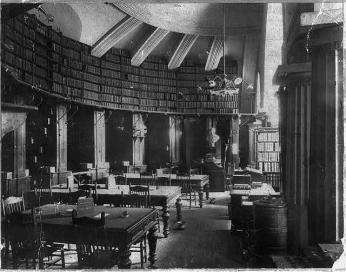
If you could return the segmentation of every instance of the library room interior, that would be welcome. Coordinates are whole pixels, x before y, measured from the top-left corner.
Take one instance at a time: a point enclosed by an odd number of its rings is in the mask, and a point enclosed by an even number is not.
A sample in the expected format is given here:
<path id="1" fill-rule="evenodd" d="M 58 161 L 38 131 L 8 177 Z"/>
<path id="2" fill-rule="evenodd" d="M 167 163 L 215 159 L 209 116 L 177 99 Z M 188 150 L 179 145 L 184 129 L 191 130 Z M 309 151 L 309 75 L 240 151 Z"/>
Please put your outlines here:
<path id="1" fill-rule="evenodd" d="M 346 10 L 342 1 L 329 2 L 289 1 L 194 1 L 182 0 L 178 3 L 158 1 L 55 1 L 23 3 L 4 1 L 1 5 L 1 269 L 254 269 L 325 268 L 346 269 L 346 255 L 343 251 L 344 221 L 344 178 L 346 166 L 344 162 L 346 62 L 344 60 L 346 31 L 343 26 Z"/>

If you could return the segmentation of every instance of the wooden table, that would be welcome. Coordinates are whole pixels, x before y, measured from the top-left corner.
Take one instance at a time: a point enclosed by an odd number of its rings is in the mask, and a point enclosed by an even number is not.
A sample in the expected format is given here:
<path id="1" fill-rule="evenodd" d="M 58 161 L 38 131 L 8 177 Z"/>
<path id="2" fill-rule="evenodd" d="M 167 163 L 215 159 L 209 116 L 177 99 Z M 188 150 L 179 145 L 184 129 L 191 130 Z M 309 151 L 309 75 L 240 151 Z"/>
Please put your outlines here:
<path id="1" fill-rule="evenodd" d="M 177 186 L 159 186 L 158 188 L 155 186 L 150 186 L 150 191 L 149 193 L 150 197 L 149 201 L 151 206 L 162 206 L 163 215 L 162 215 L 164 227 L 163 228 L 163 233 L 166 238 L 169 233 L 168 220 L 170 215 L 169 210 L 168 204 L 172 202 L 178 198 L 181 194 L 181 188 Z M 125 200 L 129 197 L 129 185 L 116 185 L 116 187 L 112 189 L 106 189 L 104 184 L 99 184 L 97 190 L 97 200 L 98 204 L 113 204 L 116 206 L 118 206 Z M 54 198 L 60 198 L 62 202 L 68 202 L 69 198 L 69 194 L 78 191 L 78 186 L 70 189 L 66 188 L 61 188 L 58 186 L 54 186 L 56 187 L 52 187 L 52 193 Z"/>
<path id="2" fill-rule="evenodd" d="M 235 189 L 231 189 L 230 192 L 231 197 L 234 196 L 267 196 L 271 195 L 272 196 L 279 196 L 280 194 L 280 192 L 275 192 L 275 191 L 271 185 L 266 183 L 263 183 L 261 187 L 257 188 L 251 188 L 250 190 L 242 189 L 239 190 Z"/>
<path id="3" fill-rule="evenodd" d="M 152 268 L 157 259 L 156 254 L 156 247 L 157 237 L 155 233 L 157 230 L 157 215 L 158 211 L 156 209 L 142 208 L 129 208 L 115 207 L 95 206 L 93 211 L 88 211 L 87 215 L 83 213 L 83 216 L 93 217 L 99 215 L 103 210 L 106 214 L 105 224 L 104 228 L 97 230 L 97 243 L 100 245 L 111 246 L 119 248 L 120 258 L 119 268 L 131 268 L 130 254 L 131 255 L 130 249 L 131 245 L 135 244 L 147 232 L 149 232 L 148 236 L 149 252 L 149 260 Z M 67 209 L 76 209 L 77 205 L 53 204 L 48 204 L 40 207 L 40 215 L 37 222 L 44 233 L 45 240 L 52 242 L 57 242 L 75 244 L 79 242 L 94 244 L 96 237 L 87 233 L 73 225 L 71 213 L 67 213 Z M 122 217 L 122 214 L 125 210 L 128 211 L 129 217 Z M 25 211 L 25 212 L 30 213 L 30 211 Z"/>
<path id="4" fill-rule="evenodd" d="M 232 225 L 234 225 L 235 229 L 244 229 L 244 227 L 248 222 L 251 217 L 251 210 L 253 206 L 253 201 L 262 198 L 266 196 L 279 196 L 280 194 L 279 192 L 275 192 L 270 184 L 263 183 L 261 187 L 257 188 L 245 189 L 230 189 L 231 201 L 231 206 L 229 207 L 231 215 Z"/>
<path id="5" fill-rule="evenodd" d="M 189 177 L 182 176 L 178 176 L 175 174 L 161 174 L 159 175 L 153 175 L 154 178 L 158 178 L 163 177 L 170 178 L 172 187 L 173 186 L 181 186 L 181 179 L 186 178 L 190 178 L 191 184 L 193 189 L 197 191 L 198 191 L 199 197 L 199 205 L 202 209 L 203 205 L 203 193 L 205 190 L 206 194 L 206 199 L 209 199 L 209 176 L 207 175 L 192 175 Z M 128 182 L 128 183 L 135 184 L 140 184 L 140 174 L 126 173 L 123 175 L 127 178 Z"/>

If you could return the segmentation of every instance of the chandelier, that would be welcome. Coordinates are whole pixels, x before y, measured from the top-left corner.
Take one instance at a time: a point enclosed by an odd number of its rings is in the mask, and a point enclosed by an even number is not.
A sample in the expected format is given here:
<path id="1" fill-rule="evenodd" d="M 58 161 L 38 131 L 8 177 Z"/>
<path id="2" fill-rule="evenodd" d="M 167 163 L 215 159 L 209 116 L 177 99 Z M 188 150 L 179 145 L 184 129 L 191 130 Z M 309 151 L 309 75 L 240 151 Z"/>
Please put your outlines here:
<path id="1" fill-rule="evenodd" d="M 243 78 L 236 75 L 231 75 L 229 78 L 226 73 L 225 50 L 225 6 L 223 9 L 223 73 L 215 75 L 214 79 L 206 79 L 208 83 L 206 88 L 203 89 L 202 87 L 198 86 L 197 90 L 201 91 L 208 92 L 213 95 L 218 95 L 223 96 L 237 94 L 239 93 L 239 88 L 242 83 L 246 84 L 246 89 L 254 89 L 253 85 L 246 82 Z"/>

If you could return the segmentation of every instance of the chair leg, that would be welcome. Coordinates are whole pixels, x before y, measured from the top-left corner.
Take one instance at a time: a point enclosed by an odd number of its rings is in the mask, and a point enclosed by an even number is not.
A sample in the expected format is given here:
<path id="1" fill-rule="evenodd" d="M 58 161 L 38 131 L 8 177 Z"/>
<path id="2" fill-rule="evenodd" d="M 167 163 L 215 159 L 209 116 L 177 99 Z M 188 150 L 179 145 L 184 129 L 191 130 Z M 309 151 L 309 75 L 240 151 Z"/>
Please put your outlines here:
<path id="1" fill-rule="evenodd" d="M 190 191 L 189 196 L 189 203 L 191 209 L 192 206 L 192 194 Z"/>
<path id="2" fill-rule="evenodd" d="M 140 245 L 140 256 L 141 268 L 143 269 L 144 268 L 143 255 L 143 243 L 141 240 Z"/>
<path id="3" fill-rule="evenodd" d="M 64 248 L 61 249 L 61 254 L 62 268 L 65 268 L 65 261 Z"/>

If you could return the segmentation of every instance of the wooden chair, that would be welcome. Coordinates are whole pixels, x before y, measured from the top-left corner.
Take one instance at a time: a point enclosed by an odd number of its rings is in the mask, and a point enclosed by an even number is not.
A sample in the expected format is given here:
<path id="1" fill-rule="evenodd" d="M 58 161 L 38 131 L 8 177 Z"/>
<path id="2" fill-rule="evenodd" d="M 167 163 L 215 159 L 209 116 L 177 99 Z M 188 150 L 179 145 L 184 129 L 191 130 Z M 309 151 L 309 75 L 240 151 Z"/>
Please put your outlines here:
<path id="1" fill-rule="evenodd" d="M 145 185 L 149 186 L 149 185 L 153 186 L 157 185 L 155 183 L 155 177 L 153 175 L 149 174 L 141 174 L 140 176 L 140 180 L 139 184 L 141 185 Z"/>
<path id="2" fill-rule="evenodd" d="M 50 188 L 36 188 L 34 189 L 35 197 L 35 206 L 38 207 L 43 205 L 50 204 L 54 202 L 52 192 Z"/>
<path id="3" fill-rule="evenodd" d="M 3 200 L 2 201 L 2 212 L 3 216 L 7 217 L 11 215 L 16 213 L 20 213 L 25 210 L 24 196 L 20 197 L 10 196 Z"/>
<path id="4" fill-rule="evenodd" d="M 168 177 L 157 177 L 156 180 L 156 186 L 171 186 L 171 179 Z"/>
<path id="5" fill-rule="evenodd" d="M 1 233 L 2 235 L 2 240 L 3 248 L 1 252 L 2 257 L 5 264 L 6 264 L 8 256 L 10 252 L 10 238 L 9 233 L 10 235 L 9 229 L 10 231 L 9 223 L 12 217 L 15 216 L 25 210 L 25 206 L 24 197 L 20 197 L 10 196 L 5 199 L 2 199 L 1 204 L 1 213 L 2 215 L 5 219 L 4 228 Z"/>
<path id="6" fill-rule="evenodd" d="M 197 190 L 194 190 L 191 184 L 191 179 L 190 175 L 185 175 L 183 176 L 177 176 L 177 180 L 180 187 L 181 186 L 182 199 L 189 201 L 189 206 L 191 209 L 192 205 L 192 201 L 194 201 L 196 207 L 197 205 L 197 201 L 198 195 L 196 191 Z"/>
<path id="7" fill-rule="evenodd" d="M 25 266 L 28 269 L 30 260 L 32 264 L 32 268 L 37 268 L 37 263 L 41 269 L 55 265 L 61 260 L 61 267 L 65 269 L 65 257 L 63 245 L 48 244 L 42 239 L 42 235 L 36 221 L 37 216 L 35 213 L 34 208 L 30 214 L 15 213 L 8 219 L 6 227 L 7 229 L 9 244 L 11 245 L 12 253 L 13 268 L 17 268 L 24 260 Z M 53 259 L 53 257 L 59 257 L 57 258 Z M 7 268 L 7 263 L 5 265 Z"/>
<path id="8" fill-rule="evenodd" d="M 119 250 L 114 247 L 106 246 L 99 244 L 95 239 L 99 230 L 104 228 L 105 222 L 105 213 L 102 211 L 100 219 L 96 219 L 87 217 L 77 217 L 77 212 L 75 209 L 72 214 L 72 223 L 88 236 L 86 240 L 90 241 L 94 239 L 96 243 L 85 243 L 84 235 L 76 245 L 78 258 L 79 268 L 99 268 L 108 269 L 118 264 Z"/>
<path id="9" fill-rule="evenodd" d="M 127 185 L 127 178 L 123 176 L 119 176 L 121 175 L 117 176 L 116 177 L 116 184 L 119 185 Z"/>
<path id="10" fill-rule="evenodd" d="M 97 191 L 97 185 L 95 184 L 82 184 L 78 186 L 78 191 L 82 191 L 79 193 L 84 194 L 85 194 L 89 197 L 93 197 L 94 198 L 94 202 L 97 203 L 98 198 Z"/>
<path id="11" fill-rule="evenodd" d="M 149 186 L 145 186 L 139 185 L 131 186 L 130 184 L 129 189 L 130 194 L 126 200 L 123 204 L 124 207 L 130 207 L 135 208 L 133 207 L 142 208 L 146 208 L 150 207 L 150 203 Z M 130 248 L 131 252 L 140 252 L 141 268 L 144 268 L 144 263 L 147 262 L 147 249 L 146 234 L 138 241 L 139 245 L 134 245 Z"/>

